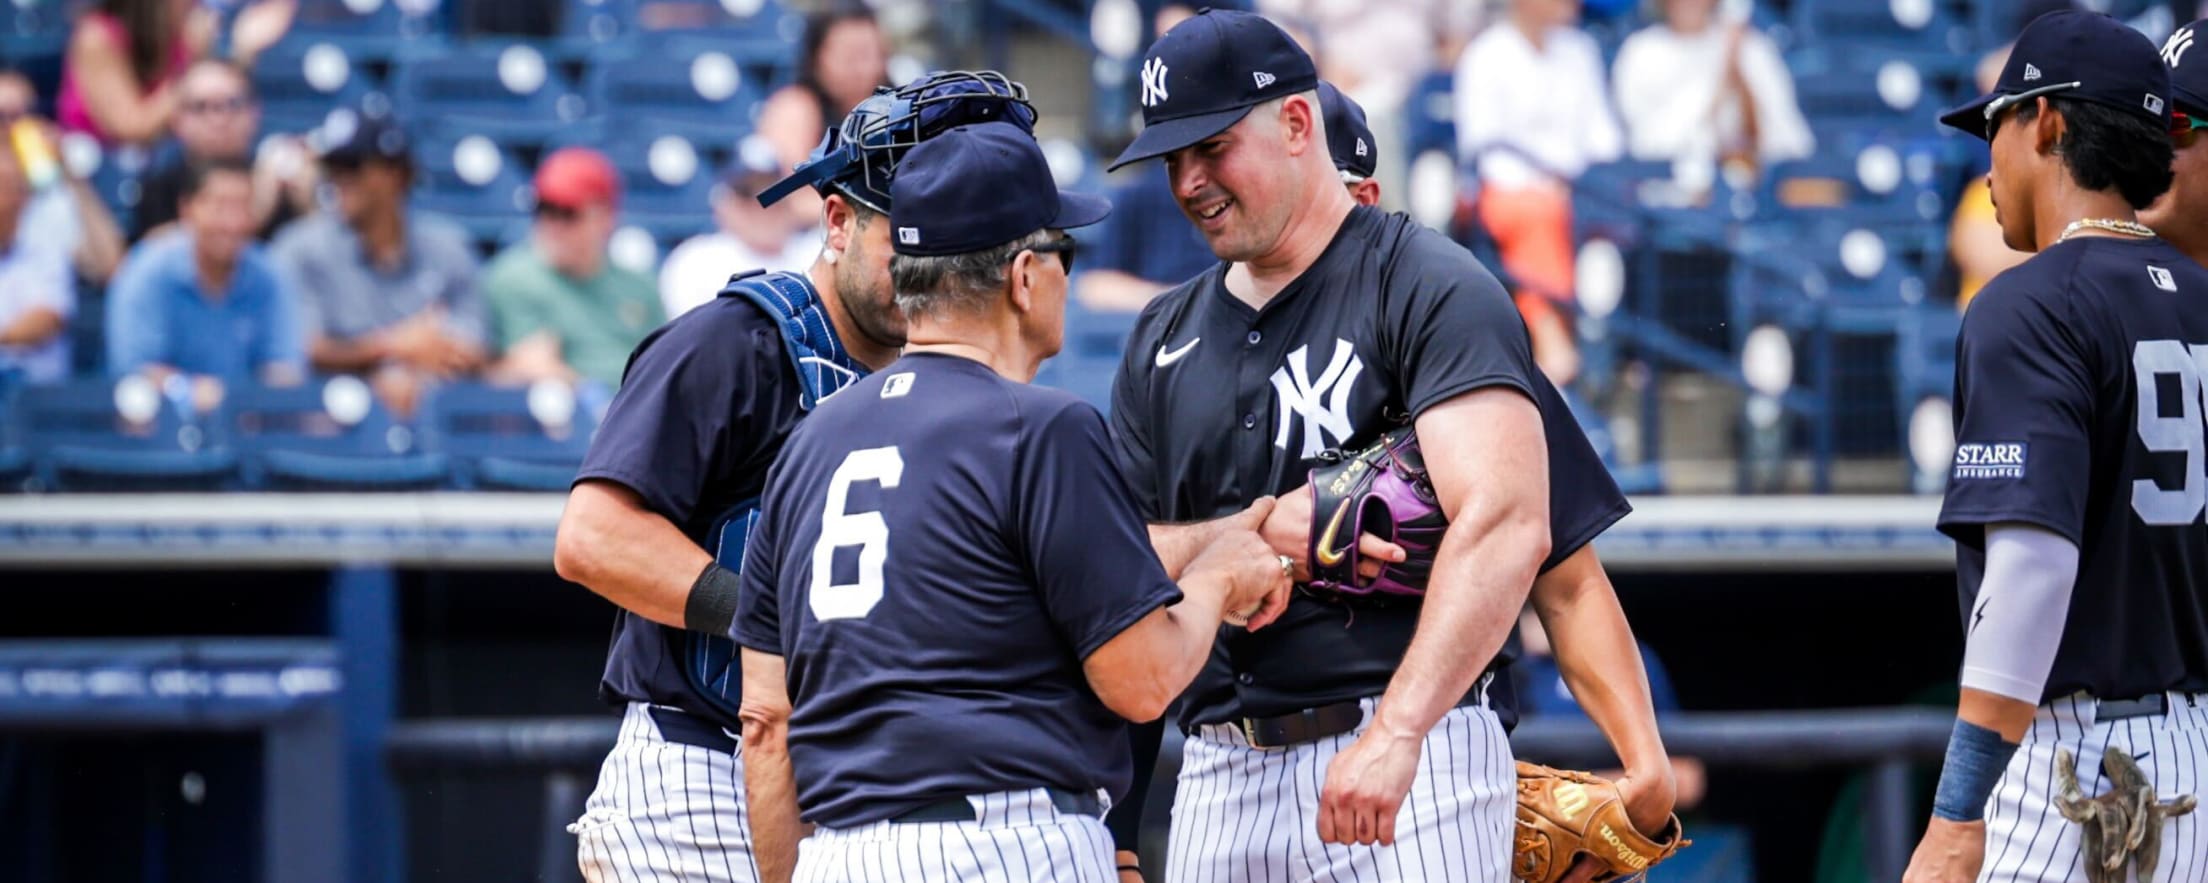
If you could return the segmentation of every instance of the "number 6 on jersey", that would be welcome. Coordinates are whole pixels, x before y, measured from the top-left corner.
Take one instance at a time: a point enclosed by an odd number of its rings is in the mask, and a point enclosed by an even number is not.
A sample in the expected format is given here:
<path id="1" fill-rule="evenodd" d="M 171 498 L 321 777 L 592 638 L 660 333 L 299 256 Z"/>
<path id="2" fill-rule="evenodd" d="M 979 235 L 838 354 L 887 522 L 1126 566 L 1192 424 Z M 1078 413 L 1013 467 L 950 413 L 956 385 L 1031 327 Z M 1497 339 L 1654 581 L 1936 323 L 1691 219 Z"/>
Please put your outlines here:
<path id="1" fill-rule="evenodd" d="M 886 523 L 879 511 L 846 512 L 850 485 L 860 482 L 877 482 L 885 489 L 896 488 L 905 466 L 897 448 L 893 446 L 860 450 L 850 453 L 833 473 L 826 496 L 820 536 L 813 550 L 808 604 L 818 621 L 866 617 L 883 596 L 883 575 L 889 537 Z M 859 546 L 856 581 L 842 584 L 834 580 L 835 552 L 840 548 Z"/>

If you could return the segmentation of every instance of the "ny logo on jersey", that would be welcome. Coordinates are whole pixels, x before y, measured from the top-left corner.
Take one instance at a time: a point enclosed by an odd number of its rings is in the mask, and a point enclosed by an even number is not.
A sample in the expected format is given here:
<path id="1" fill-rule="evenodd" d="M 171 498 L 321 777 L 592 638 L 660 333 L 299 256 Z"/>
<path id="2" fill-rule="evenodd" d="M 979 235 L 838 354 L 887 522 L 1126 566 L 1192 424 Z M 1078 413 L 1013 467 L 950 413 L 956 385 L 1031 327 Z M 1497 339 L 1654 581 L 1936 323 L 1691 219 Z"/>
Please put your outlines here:
<path id="1" fill-rule="evenodd" d="M 1279 419 L 1274 444 L 1278 449 L 1287 450 L 1292 412 L 1300 417 L 1302 425 L 1301 458 L 1313 457 L 1330 446 L 1326 439 L 1329 434 L 1337 445 L 1355 433 L 1348 415 L 1349 395 L 1364 366 L 1349 341 L 1336 338 L 1333 356 L 1314 382 L 1308 368 L 1308 346 L 1301 346 L 1290 353 L 1284 366 L 1273 373 L 1270 378 L 1279 396 Z"/>
<path id="2" fill-rule="evenodd" d="M 2161 54 L 2167 65 L 2173 68 L 2181 66 L 2182 57 L 2194 42 L 2194 31 L 2190 26 L 2178 30 L 2171 35 L 2161 49 Z"/>
<path id="3" fill-rule="evenodd" d="M 1166 83 L 1167 67 L 1162 57 L 1154 57 L 1146 62 L 1142 70 L 1142 104 L 1146 107 L 1154 107 L 1168 99 Z"/>

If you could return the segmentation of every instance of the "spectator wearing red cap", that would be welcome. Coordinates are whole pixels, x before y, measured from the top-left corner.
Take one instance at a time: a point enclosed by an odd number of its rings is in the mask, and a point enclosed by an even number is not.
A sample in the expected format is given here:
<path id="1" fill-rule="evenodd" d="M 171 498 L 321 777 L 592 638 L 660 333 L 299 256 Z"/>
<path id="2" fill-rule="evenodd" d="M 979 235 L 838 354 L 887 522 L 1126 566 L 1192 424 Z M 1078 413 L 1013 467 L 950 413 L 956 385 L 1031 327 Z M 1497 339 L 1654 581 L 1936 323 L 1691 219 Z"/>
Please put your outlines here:
<path id="1" fill-rule="evenodd" d="M 505 248 L 486 268 L 483 288 L 496 320 L 504 356 L 494 376 L 516 382 L 542 379 L 591 380 L 617 386 L 629 354 L 665 318 L 655 284 L 648 276 L 610 264 L 606 256 L 622 191 L 618 174 L 602 154 L 586 148 L 566 148 L 547 156 L 536 174 L 537 207 L 531 239 Z"/>

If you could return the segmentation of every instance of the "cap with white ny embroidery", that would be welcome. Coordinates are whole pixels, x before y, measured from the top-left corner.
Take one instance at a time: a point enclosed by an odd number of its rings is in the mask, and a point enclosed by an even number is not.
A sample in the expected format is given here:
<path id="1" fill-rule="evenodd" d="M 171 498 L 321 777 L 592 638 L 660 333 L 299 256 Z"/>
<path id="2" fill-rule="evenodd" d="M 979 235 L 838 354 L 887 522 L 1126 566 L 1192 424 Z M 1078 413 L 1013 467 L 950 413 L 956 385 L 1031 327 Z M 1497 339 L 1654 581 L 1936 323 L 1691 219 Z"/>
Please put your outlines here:
<path id="1" fill-rule="evenodd" d="M 2161 127 L 2169 122 L 2170 77 L 2152 40 L 2108 15 L 2076 10 L 2060 10 L 2037 17 L 2019 35 L 1992 92 L 1942 114 L 1941 123 L 1986 139 L 1989 122 L 2002 111 L 2041 96 L 2057 96 L 2134 112 Z"/>
<path id="2" fill-rule="evenodd" d="M 1113 168 L 1175 152 L 1221 133 L 1245 117 L 1251 108 L 1270 100 L 1315 89 L 1319 80 L 1313 60 L 1284 31 L 1258 14 L 1238 11 L 1207 9 L 1175 26 L 1152 45 L 1141 67 L 1141 103 L 1145 127 L 1132 144 L 1109 166 Z"/>
<path id="3" fill-rule="evenodd" d="M 2189 116 L 2208 116 L 2208 53 L 2194 52 L 2196 35 L 2208 36 L 2208 18 L 2185 25 L 2173 32 L 2163 45 L 2161 55 L 2171 80 L 2171 93 L 2175 110 L 2186 112 Z"/>

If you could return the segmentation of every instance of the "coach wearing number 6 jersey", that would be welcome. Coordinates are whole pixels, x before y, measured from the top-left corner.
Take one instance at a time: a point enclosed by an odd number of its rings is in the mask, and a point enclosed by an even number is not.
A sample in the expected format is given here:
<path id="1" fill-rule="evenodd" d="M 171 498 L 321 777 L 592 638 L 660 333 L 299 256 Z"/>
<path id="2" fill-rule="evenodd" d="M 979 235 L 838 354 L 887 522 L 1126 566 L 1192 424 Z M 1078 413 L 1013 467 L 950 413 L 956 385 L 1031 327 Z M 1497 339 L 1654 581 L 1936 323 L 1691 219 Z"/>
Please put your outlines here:
<path id="1" fill-rule="evenodd" d="M 1114 467 L 1104 418 L 1068 393 L 1026 385 L 1043 361 L 1059 349 L 1073 240 L 1062 231 L 1102 220 L 1109 206 L 1096 198 L 1058 192 L 1033 137 L 1013 125 L 985 123 L 951 130 L 912 149 L 894 179 L 892 280 L 910 328 L 903 358 L 824 402 L 794 433 L 769 476 L 758 527 L 747 548 L 735 638 L 742 646 L 745 765 L 757 857 L 764 879 L 795 879 L 1098 881 L 1114 877 L 1112 845 L 1100 818 L 1132 777 L 1125 719 L 1155 719 L 1196 674 L 1225 618 L 1262 626 L 1287 605 L 1287 566 L 1253 532 L 1272 506 L 1262 499 L 1189 565 L 1176 586 L 1154 554 L 1130 493 Z"/>

